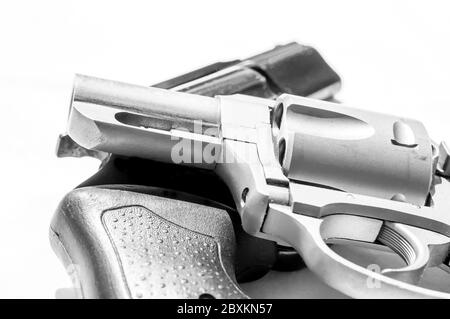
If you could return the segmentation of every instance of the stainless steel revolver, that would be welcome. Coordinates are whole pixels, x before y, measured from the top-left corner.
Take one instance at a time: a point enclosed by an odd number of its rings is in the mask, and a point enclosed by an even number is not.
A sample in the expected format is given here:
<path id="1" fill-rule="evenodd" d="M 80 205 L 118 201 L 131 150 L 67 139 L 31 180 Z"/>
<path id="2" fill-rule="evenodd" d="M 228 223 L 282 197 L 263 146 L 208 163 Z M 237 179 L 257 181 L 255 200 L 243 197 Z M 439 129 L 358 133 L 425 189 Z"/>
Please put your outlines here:
<path id="1" fill-rule="evenodd" d="M 77 75 L 74 84 L 67 133 L 78 144 L 86 149 L 196 167 L 214 171 L 226 183 L 232 194 L 246 233 L 293 247 L 302 257 L 308 267 L 330 286 L 352 297 L 361 298 L 408 298 L 429 297 L 448 298 L 450 294 L 420 287 L 421 276 L 428 267 L 439 267 L 448 272 L 450 237 L 450 186 L 450 155 L 446 143 L 436 144 L 430 139 L 424 126 L 416 120 L 351 108 L 341 104 L 285 94 L 275 100 L 239 95 L 209 97 L 141 86 Z M 329 244 L 337 242 L 393 250 L 405 261 L 403 267 L 375 272 L 345 259 L 330 248 Z M 375 287 L 367 283 L 378 282 Z"/>

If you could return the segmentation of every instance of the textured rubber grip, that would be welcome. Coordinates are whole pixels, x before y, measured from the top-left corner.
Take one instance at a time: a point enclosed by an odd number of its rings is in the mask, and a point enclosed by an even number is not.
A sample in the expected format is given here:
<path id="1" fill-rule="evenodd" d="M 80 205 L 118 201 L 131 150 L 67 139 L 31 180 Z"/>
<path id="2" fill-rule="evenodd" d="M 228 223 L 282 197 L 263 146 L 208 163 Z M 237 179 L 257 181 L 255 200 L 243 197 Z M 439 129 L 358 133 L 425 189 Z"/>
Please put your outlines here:
<path id="1" fill-rule="evenodd" d="M 72 191 L 62 201 L 54 217 L 51 228 L 51 236 L 54 249 L 67 266 L 72 264 L 71 270 L 76 269 L 83 297 L 88 298 L 246 298 L 245 294 L 240 290 L 235 280 L 233 266 L 235 243 L 233 228 L 227 211 L 185 201 L 124 190 L 87 187 Z"/>

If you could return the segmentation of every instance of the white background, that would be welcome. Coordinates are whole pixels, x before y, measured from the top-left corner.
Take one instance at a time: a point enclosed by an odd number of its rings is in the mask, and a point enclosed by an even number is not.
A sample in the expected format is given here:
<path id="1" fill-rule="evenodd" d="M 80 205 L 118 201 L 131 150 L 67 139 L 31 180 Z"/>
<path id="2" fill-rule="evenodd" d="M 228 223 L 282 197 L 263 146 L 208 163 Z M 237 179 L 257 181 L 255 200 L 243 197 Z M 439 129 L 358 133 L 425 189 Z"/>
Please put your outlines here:
<path id="1" fill-rule="evenodd" d="M 69 279 L 50 248 L 48 241 L 48 227 L 53 213 L 62 196 L 96 171 L 98 163 L 92 159 L 58 159 L 53 155 L 57 135 L 64 131 L 73 74 L 79 73 L 141 84 L 152 84 L 216 61 L 244 58 L 293 40 L 316 47 L 343 78 L 343 88 L 338 98 L 350 105 L 375 110 L 386 111 L 423 120 L 433 138 L 438 141 L 450 137 L 449 121 L 450 109 L 450 7 L 445 2 L 381 1 L 272 1 L 141 1 L 78 1 L 3 1 L 0 5 L 0 116 L 1 161 L 0 252 L 0 297 L 54 297 L 55 290 L 70 285 Z"/>

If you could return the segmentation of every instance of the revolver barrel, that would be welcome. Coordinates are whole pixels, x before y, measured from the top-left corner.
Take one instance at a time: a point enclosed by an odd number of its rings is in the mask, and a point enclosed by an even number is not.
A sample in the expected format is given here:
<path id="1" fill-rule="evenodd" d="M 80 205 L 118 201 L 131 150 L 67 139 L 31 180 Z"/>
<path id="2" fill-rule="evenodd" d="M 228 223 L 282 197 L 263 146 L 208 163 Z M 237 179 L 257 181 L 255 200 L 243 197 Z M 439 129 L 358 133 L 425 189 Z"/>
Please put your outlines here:
<path id="1" fill-rule="evenodd" d="M 80 102 L 100 105 L 113 108 L 127 112 L 137 113 L 163 121 L 184 124 L 196 121 L 201 121 L 204 126 L 211 127 L 218 127 L 220 119 L 220 110 L 218 104 L 214 98 L 150 87 L 134 85 L 116 81 L 106 80 L 88 76 L 80 75 L 75 75 L 72 97 L 72 104 Z"/>
<path id="2" fill-rule="evenodd" d="M 191 94 L 129 84 L 86 76 L 76 75 L 74 83 L 69 120 L 68 133 L 78 144 L 88 149 L 109 152 L 123 155 L 140 157 L 165 162 L 171 162 L 171 156 L 175 145 L 181 139 L 193 142 L 192 157 L 191 163 L 202 164 L 194 158 L 198 150 L 202 150 L 206 144 L 219 144 L 220 110 L 218 101 L 214 98 Z M 199 165 L 205 167 L 210 165 Z"/>

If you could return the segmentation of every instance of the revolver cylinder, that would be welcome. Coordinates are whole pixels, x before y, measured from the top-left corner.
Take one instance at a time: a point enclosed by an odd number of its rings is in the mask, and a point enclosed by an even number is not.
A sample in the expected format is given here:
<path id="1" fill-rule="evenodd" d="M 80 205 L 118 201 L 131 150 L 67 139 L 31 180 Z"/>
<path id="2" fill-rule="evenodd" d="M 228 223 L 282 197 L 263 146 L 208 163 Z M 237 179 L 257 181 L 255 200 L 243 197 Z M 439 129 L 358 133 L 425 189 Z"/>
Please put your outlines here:
<path id="1" fill-rule="evenodd" d="M 273 113 L 273 130 L 281 164 L 285 173 L 291 180 L 317 185 L 349 192 L 389 199 L 395 199 L 422 206 L 427 199 L 432 181 L 433 158 L 431 141 L 422 123 L 417 121 L 384 114 L 349 108 L 339 104 L 288 95 L 279 98 L 279 103 Z"/>

